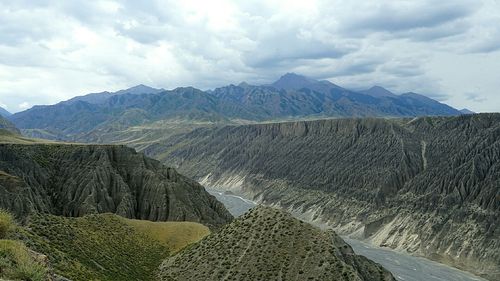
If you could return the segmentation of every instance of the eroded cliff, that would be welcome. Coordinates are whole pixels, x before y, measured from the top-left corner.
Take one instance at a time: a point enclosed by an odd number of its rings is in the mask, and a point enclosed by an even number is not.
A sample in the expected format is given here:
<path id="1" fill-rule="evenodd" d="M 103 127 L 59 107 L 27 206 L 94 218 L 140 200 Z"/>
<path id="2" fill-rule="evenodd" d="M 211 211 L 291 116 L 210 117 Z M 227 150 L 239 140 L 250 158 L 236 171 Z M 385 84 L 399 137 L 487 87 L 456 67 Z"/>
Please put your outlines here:
<path id="1" fill-rule="evenodd" d="M 380 245 L 404 250 L 452 265 L 492 279 L 500 279 L 500 114 L 482 114 L 456 117 L 426 117 L 411 119 L 343 119 L 221 127 L 216 129 L 199 129 L 187 134 L 174 137 L 167 143 L 151 147 L 145 152 L 170 163 L 175 163 L 182 172 L 201 181 L 208 186 L 239 190 L 266 204 L 280 206 L 318 223 L 324 223 L 334 227 L 337 231 Z"/>
<path id="2" fill-rule="evenodd" d="M 155 160 L 149 158 L 126 146 L 41 143 L 28 145 L 12 143 L 0 144 L 0 207 L 8 209 L 21 218 L 30 212 L 35 211 L 66 216 L 80 216 L 96 213 L 115 213 L 124 217 L 156 221 L 189 221 L 200 222 L 212 227 L 217 227 L 230 221 L 232 217 L 220 202 L 206 192 L 202 186 Z"/>

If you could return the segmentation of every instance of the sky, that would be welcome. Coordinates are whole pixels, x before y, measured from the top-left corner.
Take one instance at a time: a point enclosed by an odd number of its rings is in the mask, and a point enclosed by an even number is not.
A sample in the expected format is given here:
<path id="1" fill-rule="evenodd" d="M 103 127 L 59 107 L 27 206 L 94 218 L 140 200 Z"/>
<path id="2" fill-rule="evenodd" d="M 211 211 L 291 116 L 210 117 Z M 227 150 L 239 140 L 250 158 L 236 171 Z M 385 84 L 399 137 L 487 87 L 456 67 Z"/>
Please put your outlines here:
<path id="1" fill-rule="evenodd" d="M 500 112 L 500 0 L 444 0 L 386 1 L 295 0 L 233 1 L 222 0 L 144 1 L 100 1 L 0 0 L 0 106 L 16 113 L 37 104 L 50 104 L 88 93 L 124 89 L 139 84 L 168 89 L 183 86 L 193 86 L 204 90 L 245 81 L 251 84 L 270 83 L 289 71 L 319 79 L 325 79 L 349 89 L 364 89 L 378 84 L 396 93 L 415 92 L 423 94 L 460 109 L 465 107 L 478 112 Z"/>

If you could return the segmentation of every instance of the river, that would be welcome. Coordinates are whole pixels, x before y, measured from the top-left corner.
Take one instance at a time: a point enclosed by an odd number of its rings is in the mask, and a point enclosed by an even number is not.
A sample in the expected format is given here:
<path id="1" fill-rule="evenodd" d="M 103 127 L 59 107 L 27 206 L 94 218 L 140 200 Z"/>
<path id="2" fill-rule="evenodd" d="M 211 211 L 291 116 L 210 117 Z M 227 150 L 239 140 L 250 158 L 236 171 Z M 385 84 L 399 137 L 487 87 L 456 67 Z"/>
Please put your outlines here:
<path id="1" fill-rule="evenodd" d="M 487 281 L 487 280 L 445 265 L 423 258 L 413 256 L 386 248 L 376 247 L 360 241 L 342 237 L 346 242 L 350 244 L 354 251 L 358 254 L 365 256 L 374 261 L 380 264 L 393 273 L 396 279 L 403 281 Z M 241 215 L 257 204 L 252 201 L 236 195 L 214 189 L 207 189 L 208 192 L 215 196 L 218 200 L 224 204 L 229 211 L 236 217 Z"/>

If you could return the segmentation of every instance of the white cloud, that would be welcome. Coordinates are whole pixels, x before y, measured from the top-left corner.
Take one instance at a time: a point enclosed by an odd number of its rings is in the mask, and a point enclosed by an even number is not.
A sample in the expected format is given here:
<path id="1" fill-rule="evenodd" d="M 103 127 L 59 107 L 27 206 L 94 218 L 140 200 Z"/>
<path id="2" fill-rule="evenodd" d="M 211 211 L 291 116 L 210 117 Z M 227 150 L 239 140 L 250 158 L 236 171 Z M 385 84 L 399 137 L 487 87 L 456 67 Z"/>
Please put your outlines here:
<path id="1" fill-rule="evenodd" d="M 489 74 L 500 72 L 500 3 L 494 0 L 422 1 L 349 1 L 339 0 L 283 1 L 273 0 L 231 1 L 227 0 L 205 1 L 54 1 L 12 1 L 0 0 L 0 99 L 12 109 L 26 101 L 32 104 L 54 103 L 81 94 L 106 90 L 116 90 L 142 83 L 165 88 L 190 85 L 206 89 L 244 80 L 251 83 L 266 83 L 284 73 L 294 71 L 322 79 L 327 78 L 340 85 L 355 88 L 362 88 L 377 84 L 398 92 L 414 91 L 424 93 L 459 107 L 470 107 L 477 111 L 500 111 L 500 102 L 495 92 L 499 85 Z M 481 87 L 468 87 L 463 77 L 474 77 L 470 83 Z M 467 98 L 472 92 L 478 97 L 473 100 Z"/>
<path id="2" fill-rule="evenodd" d="M 28 102 L 24 102 L 20 104 L 19 103 L 18 107 L 23 110 L 30 108 L 30 104 Z"/>

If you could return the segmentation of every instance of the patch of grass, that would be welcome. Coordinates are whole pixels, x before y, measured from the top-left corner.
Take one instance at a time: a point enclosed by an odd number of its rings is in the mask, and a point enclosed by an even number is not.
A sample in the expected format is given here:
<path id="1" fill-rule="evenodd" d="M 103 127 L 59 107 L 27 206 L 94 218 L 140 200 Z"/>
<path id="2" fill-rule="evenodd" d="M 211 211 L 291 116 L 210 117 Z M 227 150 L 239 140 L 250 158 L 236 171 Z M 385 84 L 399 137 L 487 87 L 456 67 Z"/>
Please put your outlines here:
<path id="1" fill-rule="evenodd" d="M 110 214 L 102 214 L 100 215 L 91 215 L 79 218 L 71 218 L 48 215 L 35 215 L 31 217 L 26 228 L 20 229 L 18 235 L 30 248 L 47 255 L 56 273 L 75 281 L 82 280 L 118 280 L 122 281 L 131 280 L 154 280 L 159 264 L 169 255 L 168 249 L 161 243 L 137 230 L 123 221 L 120 217 Z"/>
<path id="2" fill-rule="evenodd" d="M 7 236 L 9 232 L 13 227 L 14 223 L 12 215 L 8 212 L 4 210 L 0 209 L 0 239 L 5 239 Z"/>
<path id="3" fill-rule="evenodd" d="M 121 218 L 126 224 L 133 227 L 138 231 L 158 241 L 165 246 L 172 252 L 175 253 L 189 245 L 197 242 L 209 234 L 210 234 L 210 230 L 205 226 L 201 224 L 192 222 L 154 222 L 150 221 Z"/>
<path id="4" fill-rule="evenodd" d="M 0 277 L 12 280 L 19 280 L 42 281 L 47 280 L 48 269 L 46 266 L 38 262 L 28 248 L 21 241 L 5 240 L 0 240 Z"/>

